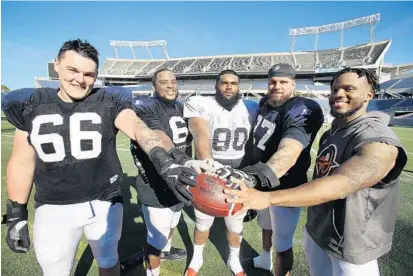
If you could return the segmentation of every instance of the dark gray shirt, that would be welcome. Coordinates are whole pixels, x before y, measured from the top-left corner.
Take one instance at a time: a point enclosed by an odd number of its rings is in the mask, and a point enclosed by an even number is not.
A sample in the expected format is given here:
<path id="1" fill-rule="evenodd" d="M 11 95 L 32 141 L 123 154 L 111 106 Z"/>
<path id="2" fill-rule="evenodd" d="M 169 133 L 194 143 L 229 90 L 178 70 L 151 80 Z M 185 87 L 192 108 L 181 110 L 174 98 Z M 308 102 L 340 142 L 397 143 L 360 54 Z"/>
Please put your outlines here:
<path id="1" fill-rule="evenodd" d="M 388 115 L 380 112 L 371 112 L 360 117 L 351 122 L 346 126 L 340 129 L 334 127 L 325 133 L 321 139 L 314 172 L 313 179 L 331 175 L 337 170 L 340 165 L 358 153 L 363 145 L 374 142 L 380 142 L 395 146 L 400 150 L 395 165 L 388 175 L 375 185 L 352 194 L 343 199 L 328 202 L 308 208 L 307 223 L 307 231 L 316 243 L 328 253 L 340 259 L 353 264 L 364 264 L 381 256 L 389 251 L 391 247 L 395 225 L 399 187 L 399 177 L 407 161 L 407 157 L 400 141 L 388 125 Z"/>

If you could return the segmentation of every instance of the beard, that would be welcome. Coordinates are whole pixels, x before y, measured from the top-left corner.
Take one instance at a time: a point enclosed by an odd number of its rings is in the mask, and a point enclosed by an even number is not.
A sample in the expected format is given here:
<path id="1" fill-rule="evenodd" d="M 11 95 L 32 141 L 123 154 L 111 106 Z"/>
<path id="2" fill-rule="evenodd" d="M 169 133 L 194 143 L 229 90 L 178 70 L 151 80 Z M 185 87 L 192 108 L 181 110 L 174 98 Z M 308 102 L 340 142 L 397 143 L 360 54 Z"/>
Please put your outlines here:
<path id="1" fill-rule="evenodd" d="M 339 119 L 343 119 L 353 115 L 354 114 L 358 111 L 363 107 L 363 103 L 360 103 L 359 105 L 352 109 L 347 112 L 343 113 L 340 113 L 333 110 L 333 108 L 329 107 L 331 108 L 330 113 L 334 118 Z"/>
<path id="2" fill-rule="evenodd" d="M 229 111 L 233 110 L 232 109 L 238 102 L 241 97 L 240 93 L 239 92 L 234 95 L 229 99 L 228 99 L 222 95 L 219 91 L 216 91 L 215 98 L 216 100 L 221 106 Z"/>
<path id="3" fill-rule="evenodd" d="M 154 92 L 154 96 L 158 99 L 166 103 L 174 103 L 178 97 L 179 93 L 177 89 L 176 97 L 175 95 L 174 99 L 171 100 L 161 96 L 162 95 L 158 94 L 160 93 L 155 90 Z"/>

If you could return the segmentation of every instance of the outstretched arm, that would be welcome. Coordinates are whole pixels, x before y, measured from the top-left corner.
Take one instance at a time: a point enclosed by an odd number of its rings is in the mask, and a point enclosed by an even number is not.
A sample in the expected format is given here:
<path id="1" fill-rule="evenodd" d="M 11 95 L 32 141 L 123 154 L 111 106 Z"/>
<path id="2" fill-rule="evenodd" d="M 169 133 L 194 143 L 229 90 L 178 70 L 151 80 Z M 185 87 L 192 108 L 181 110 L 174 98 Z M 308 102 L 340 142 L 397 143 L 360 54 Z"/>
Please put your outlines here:
<path id="1" fill-rule="evenodd" d="M 156 147 L 160 147 L 169 150 L 174 145 L 163 139 L 159 136 L 156 131 L 151 130 L 141 119 L 137 117 L 136 113 L 131 109 L 125 109 L 119 113 L 115 120 L 115 126 L 127 136 L 131 139 L 136 141 L 145 153 L 149 154 L 150 151 Z"/>
<path id="2" fill-rule="evenodd" d="M 294 166 L 300 155 L 303 149 L 303 145 L 298 141 L 292 138 L 283 138 L 280 142 L 278 149 L 273 155 L 266 163 L 277 177 L 280 178 L 286 174 L 290 168 Z"/>
<path id="3" fill-rule="evenodd" d="M 189 119 L 189 129 L 194 139 L 195 149 L 196 153 L 196 157 L 201 160 L 209 159 L 213 159 L 212 154 L 211 142 L 209 135 L 209 127 L 208 122 L 204 119 L 200 117 L 193 117 Z"/>
<path id="4" fill-rule="evenodd" d="M 238 199 L 229 198 L 228 202 L 240 202 L 244 204 L 243 209 L 263 209 L 270 206 L 300 207 L 316 205 L 335 200 L 344 198 L 353 193 L 363 189 L 371 187 L 379 182 L 391 171 L 395 164 L 398 153 L 398 149 L 394 146 L 379 142 L 375 142 L 362 146 L 358 154 L 354 156 L 340 166 L 340 167 L 333 175 L 316 179 L 312 181 L 295 188 L 270 192 L 260 192 L 253 189 L 249 189 L 241 182 L 241 191 L 229 190 L 224 191 L 228 194 L 235 195 L 239 197 Z"/>
<path id="5" fill-rule="evenodd" d="M 278 193 L 274 193 L 271 198 L 271 205 L 287 206 L 311 206 L 338 199 L 342 199 L 353 193 L 363 189 L 368 188 L 380 182 L 390 171 L 394 166 L 398 153 L 398 149 L 394 146 L 377 142 L 369 144 L 363 146 L 359 154 L 354 156 L 343 164 L 333 175 L 326 177 L 317 179 L 284 193 L 282 190 Z"/>

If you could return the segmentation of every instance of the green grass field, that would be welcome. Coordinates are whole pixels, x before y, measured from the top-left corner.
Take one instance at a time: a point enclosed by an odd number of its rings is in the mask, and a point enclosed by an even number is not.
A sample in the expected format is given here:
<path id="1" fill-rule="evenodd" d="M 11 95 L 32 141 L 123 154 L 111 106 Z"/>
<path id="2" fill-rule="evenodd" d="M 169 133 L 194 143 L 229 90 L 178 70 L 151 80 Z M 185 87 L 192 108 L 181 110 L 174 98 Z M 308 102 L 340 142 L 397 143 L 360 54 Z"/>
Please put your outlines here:
<path id="1" fill-rule="evenodd" d="M 398 215 L 393 247 L 390 253 L 379 260 L 381 275 L 411 275 L 413 270 L 413 253 L 412 249 L 413 224 L 413 128 L 393 128 L 402 141 L 408 153 L 409 161 L 401 177 L 402 181 Z M 146 230 L 143 223 L 142 216 L 137 205 L 136 191 L 133 187 L 136 170 L 129 152 L 129 142 L 123 134 L 118 136 L 118 155 L 123 165 L 124 173 L 128 175 L 123 185 L 125 205 L 124 210 L 123 231 L 119 249 L 121 259 L 139 250 L 146 239 Z M 212 229 L 210 239 L 205 248 L 204 257 L 204 263 L 199 275 L 218 275 L 222 276 L 231 275 L 225 264 L 228 253 L 228 248 L 225 236 L 225 225 L 222 219 L 217 219 Z M 1 275 L 12 276 L 41 275 L 41 270 L 36 260 L 33 247 L 27 254 L 14 254 L 7 246 L 4 240 L 5 234 L 5 225 L 1 226 Z M 192 236 L 194 228 L 194 216 L 191 208 L 186 208 L 173 238 L 173 245 L 179 247 L 186 247 L 190 257 L 192 254 Z M 2 120 L 2 153 L 1 157 L 2 165 L 2 196 L 1 201 L 2 213 L 5 213 L 5 207 L 7 198 L 6 181 L 6 166 L 12 150 L 12 140 L 14 129 L 10 124 Z M 244 238 L 241 248 L 241 257 L 244 258 L 256 256 L 261 250 L 261 232 L 255 220 L 244 225 Z M 79 246 L 72 275 L 98 275 L 98 268 L 85 239 L 83 239 Z M 302 229 L 305 223 L 306 213 L 303 209 L 298 229 L 295 234 L 294 246 L 295 260 L 292 275 L 309 275 L 308 269 L 301 243 Z M 161 276 L 182 275 L 190 259 L 174 262 L 163 262 L 161 268 Z M 29 208 L 29 226 L 32 230 L 34 203 L 30 199 Z M 146 275 L 144 268 L 140 266 L 126 275 Z M 271 275 L 259 270 L 247 270 L 248 275 Z M 313 161 L 317 150 L 317 140 L 312 151 Z"/>

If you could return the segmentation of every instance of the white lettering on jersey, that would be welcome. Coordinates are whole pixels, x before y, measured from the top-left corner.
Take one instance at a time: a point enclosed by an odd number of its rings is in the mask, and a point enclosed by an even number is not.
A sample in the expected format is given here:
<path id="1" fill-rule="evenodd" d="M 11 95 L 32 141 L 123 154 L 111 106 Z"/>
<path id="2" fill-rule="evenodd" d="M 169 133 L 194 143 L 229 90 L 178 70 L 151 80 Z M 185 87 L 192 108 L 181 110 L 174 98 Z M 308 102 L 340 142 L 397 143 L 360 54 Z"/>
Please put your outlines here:
<path id="1" fill-rule="evenodd" d="M 257 130 L 258 126 L 260 126 L 260 128 L 267 129 L 265 133 L 260 140 L 257 145 L 258 148 L 264 151 L 266 149 L 266 145 L 265 144 L 269 138 L 270 138 L 274 131 L 276 126 L 276 124 L 266 119 L 264 119 L 260 114 L 257 119 L 257 123 L 254 129 L 254 134 Z M 254 144 L 256 143 L 255 139 L 255 135 L 254 138 Z"/>
<path id="2" fill-rule="evenodd" d="M 245 153 L 245 145 L 248 139 L 251 128 L 251 125 L 249 121 L 249 113 L 242 99 L 230 112 L 222 107 L 213 98 L 211 102 L 205 102 L 206 106 L 204 110 L 209 111 L 209 120 L 210 136 L 212 140 L 212 155 L 214 159 L 231 159 L 233 160 L 242 158 Z"/>
<path id="3" fill-rule="evenodd" d="M 187 125 L 185 121 L 182 117 L 178 116 L 172 116 L 169 121 L 169 124 L 172 131 L 174 144 L 180 144 L 185 142 L 187 138 L 188 134 L 188 129 L 186 125 Z"/>
<path id="4" fill-rule="evenodd" d="M 85 159 L 97 158 L 101 152 L 101 146 L 102 135 L 97 131 L 81 131 L 81 121 L 90 121 L 94 124 L 101 124 L 101 117 L 96 113 L 89 112 L 85 113 L 75 113 L 70 116 L 69 123 L 71 154 L 75 158 L 80 160 Z M 58 114 L 51 114 L 49 115 L 42 115 L 36 116 L 32 122 L 33 127 L 30 136 L 31 143 L 35 149 L 40 159 L 45 162 L 61 162 L 65 157 L 64 141 L 62 136 L 56 133 L 48 134 L 39 134 L 40 128 L 42 124 L 63 125 L 63 117 Z M 81 150 L 81 140 L 92 140 L 92 150 Z M 45 153 L 42 147 L 42 144 L 49 144 L 53 144 L 54 153 Z"/>
<path id="5" fill-rule="evenodd" d="M 188 99 L 184 106 L 184 118 L 192 118 L 197 117 L 202 118 L 208 122 L 212 149 L 212 157 L 215 159 L 221 159 L 234 160 L 242 158 L 245 153 L 245 145 L 248 139 L 251 128 L 251 124 L 249 121 L 249 113 L 247 108 L 242 100 L 237 103 L 231 111 L 224 109 L 213 97 L 193 96 Z"/>

